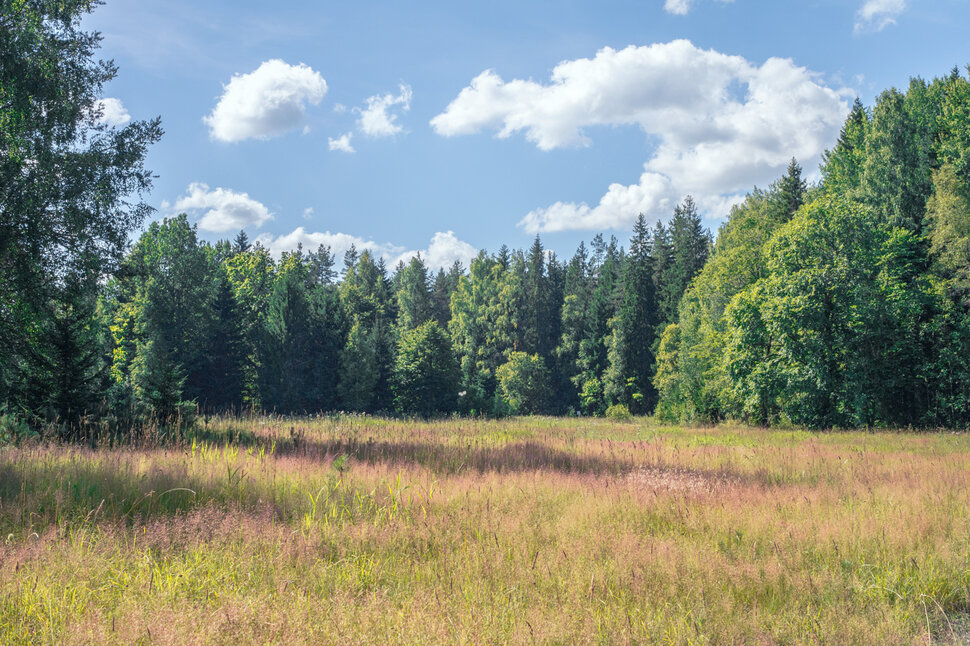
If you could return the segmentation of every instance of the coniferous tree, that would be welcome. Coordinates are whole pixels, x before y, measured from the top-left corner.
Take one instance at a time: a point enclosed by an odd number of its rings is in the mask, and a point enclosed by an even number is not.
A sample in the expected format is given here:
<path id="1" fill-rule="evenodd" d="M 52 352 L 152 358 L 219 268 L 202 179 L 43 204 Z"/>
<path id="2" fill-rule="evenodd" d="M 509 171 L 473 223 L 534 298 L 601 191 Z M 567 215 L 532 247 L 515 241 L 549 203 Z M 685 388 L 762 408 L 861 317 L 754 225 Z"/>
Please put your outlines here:
<path id="1" fill-rule="evenodd" d="M 234 239 L 232 245 L 234 253 L 242 253 L 247 251 L 251 248 L 251 244 L 249 238 L 244 229 L 241 229 Z"/>
<path id="2" fill-rule="evenodd" d="M 457 287 L 459 278 L 464 274 L 460 261 L 456 261 L 446 273 L 442 267 L 436 275 L 431 290 L 431 297 L 433 314 L 434 318 L 443 329 L 447 329 L 451 316 L 450 304 L 452 295 Z"/>
<path id="3" fill-rule="evenodd" d="M 448 334 L 434 321 L 428 321 L 412 329 L 404 330 L 400 336 L 394 373 L 393 388 L 396 408 L 399 412 L 426 416 L 454 411 L 458 397 L 459 372 Z"/>
<path id="4" fill-rule="evenodd" d="M 414 329 L 432 319 L 434 315 L 434 309 L 431 293 L 429 289 L 427 269 L 419 254 L 414 257 L 396 274 L 397 290 L 396 298 L 397 302 L 397 324 L 401 332 Z"/>
<path id="5" fill-rule="evenodd" d="M 615 403 L 625 404 L 634 412 L 644 412 L 653 410 L 655 402 L 652 380 L 655 360 L 653 351 L 657 311 L 653 277 L 653 243 L 650 230 L 647 226 L 644 216 L 640 214 L 635 224 L 628 254 L 624 266 L 618 311 L 612 321 L 612 336 L 609 349 L 609 366 L 604 380 L 607 399 Z"/>
<path id="6" fill-rule="evenodd" d="M 710 233 L 703 228 L 700 215 L 692 198 L 688 196 L 681 205 L 677 206 L 667 232 L 669 236 L 669 253 L 667 246 L 667 240 L 663 239 L 662 231 L 658 230 L 655 244 L 658 254 L 668 254 L 658 263 L 657 284 L 658 308 L 662 316 L 661 327 L 677 321 L 677 306 L 691 281 L 704 265 L 709 254 L 711 243 Z"/>
<path id="7" fill-rule="evenodd" d="M 206 353 L 214 316 L 213 305 L 216 292 L 216 275 L 210 255 L 197 239 L 195 227 L 189 224 L 185 213 L 177 217 L 153 223 L 139 240 L 127 261 L 120 283 L 120 305 L 115 316 L 114 341 L 119 351 L 115 353 L 116 368 L 112 371 L 119 383 L 125 382 L 128 371 L 135 398 L 163 420 L 178 414 L 182 403 L 203 401 L 206 393 L 208 363 Z"/>
<path id="8" fill-rule="evenodd" d="M 342 393 L 352 393 L 351 399 L 345 401 L 345 405 L 356 410 L 376 411 L 393 409 L 393 400 L 390 385 L 395 349 L 395 310 L 390 282 L 384 269 L 383 260 L 375 261 L 369 251 L 364 251 L 355 263 L 347 267 L 344 279 L 340 286 L 340 296 L 351 333 L 341 360 Z M 377 378 L 369 388 L 371 396 L 365 396 L 365 384 L 369 384 L 373 374 Z M 348 253 L 348 260 L 354 256 Z"/>
<path id="9" fill-rule="evenodd" d="M 201 402 L 206 409 L 239 411 L 242 407 L 246 383 L 246 369 L 248 358 L 248 352 L 243 319 L 231 284 L 225 274 L 224 268 L 220 267 L 213 307 L 213 317 L 206 347 L 206 366 L 203 380 L 205 387 Z"/>
<path id="10" fill-rule="evenodd" d="M 580 244 L 565 271 L 560 321 L 560 339 L 556 351 L 556 364 L 558 368 L 558 385 L 557 390 L 560 395 L 559 407 L 563 410 L 579 410 L 580 404 L 578 395 L 583 386 L 584 378 L 580 360 L 583 355 L 584 343 L 588 343 L 591 336 L 590 326 L 592 321 L 590 310 L 591 297 L 593 286 L 592 269 L 588 252 L 584 243 Z"/>

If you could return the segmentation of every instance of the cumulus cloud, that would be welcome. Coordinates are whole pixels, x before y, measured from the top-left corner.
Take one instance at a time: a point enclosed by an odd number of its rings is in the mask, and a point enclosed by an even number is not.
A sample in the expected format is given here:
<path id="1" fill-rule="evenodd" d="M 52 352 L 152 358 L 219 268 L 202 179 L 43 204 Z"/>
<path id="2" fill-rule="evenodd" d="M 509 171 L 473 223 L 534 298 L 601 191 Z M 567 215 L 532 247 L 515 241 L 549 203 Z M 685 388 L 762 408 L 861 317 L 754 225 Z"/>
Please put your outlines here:
<path id="1" fill-rule="evenodd" d="M 366 99 L 366 107 L 354 109 L 359 113 L 358 126 L 361 132 L 369 136 L 376 137 L 392 136 L 403 131 L 403 127 L 397 122 L 398 115 L 390 113 L 391 109 L 398 105 L 401 111 L 409 111 L 413 91 L 409 85 L 401 84 L 397 96 L 390 93 L 382 95 L 376 95 Z"/>
<path id="2" fill-rule="evenodd" d="M 93 108 L 95 112 L 101 112 L 97 123 L 111 126 L 121 126 L 127 124 L 132 118 L 120 99 L 107 97 L 95 102 Z"/>
<path id="3" fill-rule="evenodd" d="M 278 236 L 263 233 L 255 239 L 277 257 L 285 251 L 294 251 L 300 243 L 307 250 L 315 250 L 321 245 L 329 247 L 338 259 L 353 245 L 359 251 L 366 250 L 379 257 L 384 258 L 389 267 L 395 267 L 398 262 L 406 262 L 412 257 L 419 253 L 430 268 L 449 268 L 457 259 L 467 267 L 477 252 L 472 246 L 458 239 L 452 231 L 435 233 L 426 249 L 412 250 L 389 243 L 381 243 L 344 233 L 318 232 L 310 232 L 301 226 L 289 233 Z"/>
<path id="4" fill-rule="evenodd" d="M 778 177 L 794 155 L 805 168 L 813 168 L 825 147 L 835 140 L 847 111 L 851 92 L 826 87 L 817 75 L 787 59 L 771 58 L 760 66 L 740 57 L 697 48 L 687 40 L 616 50 L 605 47 L 593 57 L 562 62 L 554 68 L 550 84 L 521 80 L 504 81 L 492 69 L 481 73 L 430 124 L 442 136 L 466 135 L 493 129 L 501 139 L 520 132 L 542 150 L 591 145 L 589 127 L 635 125 L 659 142 L 635 185 L 612 184 L 596 206 L 561 202 L 530 212 L 520 223 L 528 232 L 625 227 L 641 212 L 654 219 L 667 215 L 684 195 L 692 193 L 700 205 L 726 204 L 732 196 Z"/>
<path id="5" fill-rule="evenodd" d="M 318 105 L 327 93 L 327 83 L 320 74 L 305 64 L 290 65 L 278 58 L 264 62 L 253 72 L 233 76 L 211 114 L 202 119 L 209 128 L 211 138 L 226 142 L 236 142 L 251 138 L 268 139 L 301 127 L 304 123 L 306 105 Z"/>
<path id="6" fill-rule="evenodd" d="M 350 142 L 353 133 L 346 133 L 336 139 L 328 138 L 329 151 L 340 151 L 348 153 L 352 153 L 356 152 Z"/>
<path id="7" fill-rule="evenodd" d="M 258 227 L 274 217 L 265 206 L 252 198 L 246 193 L 238 193 L 228 189 L 218 188 L 211 190 L 207 184 L 197 182 L 189 185 L 185 194 L 174 203 L 174 210 L 190 212 L 204 211 L 198 226 L 203 230 L 220 233 L 241 229 L 252 226 Z"/>
<path id="8" fill-rule="evenodd" d="M 906 0 L 866 0 L 857 12 L 854 27 L 855 34 L 873 31 L 877 32 L 896 22 L 896 18 L 906 9 Z"/>
<path id="9" fill-rule="evenodd" d="M 408 251 L 398 255 L 394 262 L 394 266 L 400 261 L 407 262 L 419 252 L 429 268 L 436 269 L 441 268 L 448 269 L 458 260 L 465 268 L 469 267 L 472 259 L 477 255 L 478 251 L 471 245 L 457 238 L 453 231 L 435 233 L 426 249 L 417 251 Z"/>

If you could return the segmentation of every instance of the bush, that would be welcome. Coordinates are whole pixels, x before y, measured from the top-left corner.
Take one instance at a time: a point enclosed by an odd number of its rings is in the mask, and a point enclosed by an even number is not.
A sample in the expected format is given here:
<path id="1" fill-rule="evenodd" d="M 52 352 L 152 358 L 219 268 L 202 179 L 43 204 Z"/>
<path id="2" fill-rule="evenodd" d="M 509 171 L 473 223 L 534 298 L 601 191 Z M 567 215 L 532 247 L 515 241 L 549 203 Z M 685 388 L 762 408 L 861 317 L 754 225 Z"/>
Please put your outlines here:
<path id="1" fill-rule="evenodd" d="M 38 436 L 23 417 L 8 408 L 6 404 L 0 404 L 0 446 L 11 444 L 18 444 L 24 441 L 32 439 Z"/>
<path id="2" fill-rule="evenodd" d="M 626 404 L 615 404 L 608 407 L 606 411 L 606 418 L 617 421 L 623 421 L 630 420 L 632 416 Z"/>

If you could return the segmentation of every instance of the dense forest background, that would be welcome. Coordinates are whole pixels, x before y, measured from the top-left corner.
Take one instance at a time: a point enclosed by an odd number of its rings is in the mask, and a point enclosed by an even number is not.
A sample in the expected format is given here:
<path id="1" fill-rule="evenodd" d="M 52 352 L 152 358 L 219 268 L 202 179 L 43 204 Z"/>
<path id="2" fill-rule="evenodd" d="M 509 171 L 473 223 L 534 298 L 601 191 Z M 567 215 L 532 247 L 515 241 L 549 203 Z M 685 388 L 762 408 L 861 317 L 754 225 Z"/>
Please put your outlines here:
<path id="1" fill-rule="evenodd" d="M 528 250 L 482 251 L 469 267 L 430 270 L 419 256 L 392 269 L 366 251 L 337 258 L 326 247 L 285 253 L 277 260 L 242 232 L 233 241 L 203 242 L 185 215 L 152 223 L 132 247 L 127 238 L 151 212 L 137 197 L 151 188 L 151 173 L 142 165 L 148 147 L 162 136 L 159 120 L 108 128 L 92 106 L 116 69 L 94 59 L 99 37 L 80 31 L 78 19 L 91 3 L 37 1 L 3 20 L 0 77 L 0 412 L 5 425 L 47 426 L 71 437 L 87 426 L 190 418 L 194 413 L 245 410 L 308 413 L 339 410 L 406 414 L 657 414 L 668 419 L 805 425 L 810 427 L 967 426 L 970 416 L 970 83 L 957 69 L 931 82 L 913 78 L 907 91 L 887 90 L 870 109 L 856 101 L 839 138 L 824 156 L 819 184 L 808 186 L 795 159 L 784 176 L 735 207 L 713 240 L 690 197 L 676 207 L 669 222 L 650 226 L 639 216 L 628 244 L 599 235 L 565 261 L 546 251 L 538 237 Z"/>

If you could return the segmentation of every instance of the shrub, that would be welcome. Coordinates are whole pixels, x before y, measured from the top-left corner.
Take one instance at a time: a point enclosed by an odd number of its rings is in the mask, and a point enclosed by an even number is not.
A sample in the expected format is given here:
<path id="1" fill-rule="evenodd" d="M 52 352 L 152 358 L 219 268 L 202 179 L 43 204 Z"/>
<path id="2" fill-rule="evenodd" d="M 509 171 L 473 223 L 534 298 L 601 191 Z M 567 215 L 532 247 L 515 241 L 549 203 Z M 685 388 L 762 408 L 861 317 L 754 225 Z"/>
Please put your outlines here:
<path id="1" fill-rule="evenodd" d="M 606 417 L 612 420 L 621 421 L 630 420 L 632 416 L 626 404 L 615 404 L 608 407 L 606 411 Z"/>

